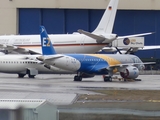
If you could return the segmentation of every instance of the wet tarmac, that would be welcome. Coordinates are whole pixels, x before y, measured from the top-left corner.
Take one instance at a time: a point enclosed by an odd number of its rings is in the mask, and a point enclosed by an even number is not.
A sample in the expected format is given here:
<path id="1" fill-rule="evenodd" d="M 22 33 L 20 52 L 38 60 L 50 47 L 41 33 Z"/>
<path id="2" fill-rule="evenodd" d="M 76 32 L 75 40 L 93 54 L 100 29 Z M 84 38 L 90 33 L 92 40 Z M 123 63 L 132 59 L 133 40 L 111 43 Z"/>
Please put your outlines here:
<path id="1" fill-rule="evenodd" d="M 143 81 L 131 81 L 123 82 L 125 81 L 114 80 L 111 82 L 104 82 L 102 76 L 96 76 L 93 78 L 88 78 L 84 79 L 80 82 L 77 82 L 73 81 L 74 75 L 51 75 L 45 74 L 36 76 L 35 79 L 31 79 L 27 76 L 24 78 L 18 78 L 16 74 L 6 74 L 0 73 L 0 95 L 1 99 L 45 99 L 55 104 L 56 105 L 68 105 L 73 103 L 77 96 L 77 95 L 82 94 L 99 94 L 91 91 L 93 89 L 128 89 L 149 90 L 160 90 L 160 80 L 159 75 L 140 75 L 139 78 Z"/>

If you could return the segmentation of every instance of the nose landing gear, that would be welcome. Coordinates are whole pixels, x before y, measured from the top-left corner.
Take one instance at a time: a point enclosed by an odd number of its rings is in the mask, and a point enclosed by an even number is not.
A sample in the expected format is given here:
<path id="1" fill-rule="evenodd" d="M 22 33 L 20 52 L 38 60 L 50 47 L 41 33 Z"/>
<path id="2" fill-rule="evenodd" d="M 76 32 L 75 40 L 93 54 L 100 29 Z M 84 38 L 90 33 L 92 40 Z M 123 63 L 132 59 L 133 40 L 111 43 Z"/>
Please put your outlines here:
<path id="1" fill-rule="evenodd" d="M 82 81 L 82 76 L 80 76 L 76 75 L 75 77 L 74 75 L 74 81 Z"/>

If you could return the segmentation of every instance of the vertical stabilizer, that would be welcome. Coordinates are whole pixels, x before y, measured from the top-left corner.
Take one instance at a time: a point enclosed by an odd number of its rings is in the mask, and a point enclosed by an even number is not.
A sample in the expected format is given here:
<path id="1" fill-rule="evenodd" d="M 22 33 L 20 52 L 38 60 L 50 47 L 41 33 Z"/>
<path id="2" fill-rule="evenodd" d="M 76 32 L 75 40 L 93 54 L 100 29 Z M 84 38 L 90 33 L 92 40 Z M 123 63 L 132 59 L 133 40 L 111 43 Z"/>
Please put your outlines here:
<path id="1" fill-rule="evenodd" d="M 93 32 L 94 33 L 110 33 L 108 34 L 112 33 L 114 23 L 117 10 L 119 0 L 110 0 L 109 4 L 104 13 L 97 27 Z"/>
<path id="2" fill-rule="evenodd" d="M 50 38 L 49 38 L 44 26 L 40 26 L 40 32 L 41 40 L 42 54 L 45 55 L 51 55 L 56 54 L 55 49 L 54 49 L 51 41 Z"/>

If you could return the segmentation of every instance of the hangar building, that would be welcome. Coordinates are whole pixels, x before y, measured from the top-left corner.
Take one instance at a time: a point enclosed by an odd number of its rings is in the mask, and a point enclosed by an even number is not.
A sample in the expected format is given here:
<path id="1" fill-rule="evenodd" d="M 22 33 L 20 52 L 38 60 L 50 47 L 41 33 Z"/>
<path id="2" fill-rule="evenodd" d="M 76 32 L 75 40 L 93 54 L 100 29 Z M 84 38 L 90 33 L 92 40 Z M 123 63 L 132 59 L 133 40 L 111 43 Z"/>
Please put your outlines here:
<path id="1" fill-rule="evenodd" d="M 7 34 L 39 34 L 39 25 L 44 25 L 46 28 L 49 34 L 54 34 L 71 33 L 76 32 L 79 28 L 87 31 L 93 31 L 97 25 L 105 9 L 109 2 L 109 0 L 44 0 L 2 0 L 0 2 L 0 35 Z M 148 32 L 155 32 L 155 34 L 151 35 L 145 37 L 145 45 L 160 45 L 160 0 L 119 0 L 118 11 L 116 16 L 116 20 L 114 26 L 113 32 L 119 35 L 127 35 Z M 138 56 L 142 58 L 160 58 L 160 53 L 159 55 L 160 50 L 153 50 L 149 51 L 139 51 Z"/>

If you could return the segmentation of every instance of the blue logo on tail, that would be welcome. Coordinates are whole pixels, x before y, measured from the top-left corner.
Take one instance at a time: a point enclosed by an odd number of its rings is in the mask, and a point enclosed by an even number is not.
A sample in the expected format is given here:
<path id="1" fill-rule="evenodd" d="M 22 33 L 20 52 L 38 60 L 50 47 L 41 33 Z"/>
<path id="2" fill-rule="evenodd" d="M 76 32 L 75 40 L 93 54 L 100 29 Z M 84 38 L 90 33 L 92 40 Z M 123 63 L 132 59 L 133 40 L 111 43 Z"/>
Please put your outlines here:
<path id="1" fill-rule="evenodd" d="M 41 40 L 42 54 L 45 55 L 51 55 L 56 54 L 55 50 L 50 39 L 51 38 L 49 38 L 44 26 L 40 26 L 40 32 Z"/>
<path id="2" fill-rule="evenodd" d="M 51 44 L 50 38 L 45 38 L 44 36 L 43 41 L 43 47 L 49 47 Z"/>

